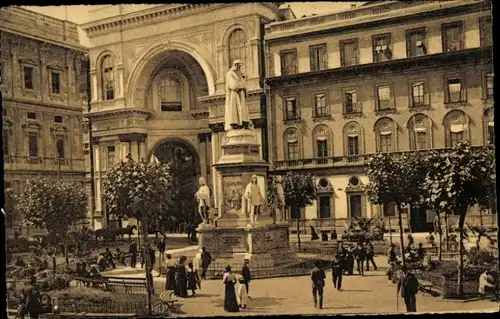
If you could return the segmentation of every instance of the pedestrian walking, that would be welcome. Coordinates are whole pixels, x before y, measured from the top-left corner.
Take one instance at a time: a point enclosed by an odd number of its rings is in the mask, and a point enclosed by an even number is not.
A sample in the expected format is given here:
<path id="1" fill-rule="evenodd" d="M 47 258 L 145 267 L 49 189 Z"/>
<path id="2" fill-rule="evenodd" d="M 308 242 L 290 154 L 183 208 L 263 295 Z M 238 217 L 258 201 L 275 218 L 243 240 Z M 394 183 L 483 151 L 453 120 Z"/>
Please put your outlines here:
<path id="1" fill-rule="evenodd" d="M 353 275 L 354 267 L 354 257 L 355 259 L 354 253 L 354 249 L 352 246 L 348 248 L 346 252 L 346 260 L 345 264 L 346 264 L 345 272 L 350 275 Z"/>
<path id="2" fill-rule="evenodd" d="M 212 261 L 212 257 L 210 253 L 208 251 L 207 252 L 205 247 L 202 247 L 201 258 L 200 256 L 202 269 L 201 277 L 202 279 L 206 279 L 206 273 Z"/>
<path id="3" fill-rule="evenodd" d="M 165 257 L 164 256 L 166 248 L 166 239 L 164 235 L 163 234 L 157 246 L 157 247 L 160 254 L 160 268 L 163 262 Z"/>
<path id="4" fill-rule="evenodd" d="M 176 266 L 175 268 L 176 294 L 178 297 L 186 298 L 187 296 L 187 276 L 185 262 L 187 258 L 185 256 L 181 256 L 179 262 Z"/>
<path id="5" fill-rule="evenodd" d="M 245 284 L 245 280 L 242 275 L 237 278 L 238 283 L 238 287 L 237 300 L 239 307 L 244 309 L 248 307 L 249 305 L 249 299 L 247 290 Z"/>
<path id="6" fill-rule="evenodd" d="M 135 240 L 134 241 L 133 240 L 129 246 L 129 253 L 131 256 L 131 267 L 134 268 L 136 267 L 137 259 L 137 244 Z"/>
<path id="7" fill-rule="evenodd" d="M 343 269 L 341 260 L 339 256 L 338 255 L 334 258 L 332 266 L 332 274 L 333 286 L 339 291 L 343 290 L 342 289 L 342 277 Z"/>
<path id="8" fill-rule="evenodd" d="M 236 282 L 236 276 L 232 272 L 231 268 L 228 264 L 225 269 L 226 270 L 223 276 L 223 284 L 225 285 L 224 302 L 224 310 L 227 312 L 239 312 L 239 308 L 236 296 L 235 286 Z"/>
<path id="9" fill-rule="evenodd" d="M 321 266 L 321 262 L 315 260 L 314 267 L 311 272 L 312 290 L 314 306 L 316 308 L 322 309 L 323 305 L 323 290 L 324 290 L 326 274 L 325 273 Z"/>
<path id="10" fill-rule="evenodd" d="M 359 275 L 363 276 L 364 274 L 364 269 L 363 265 L 366 258 L 366 252 L 362 242 L 358 242 L 358 243 L 354 251 L 354 255 L 356 262 Z"/>
<path id="11" fill-rule="evenodd" d="M 397 289 L 397 293 L 401 292 L 401 297 L 403 297 L 406 306 L 407 312 L 416 312 L 416 295 L 419 288 L 419 284 L 417 279 L 413 273 L 409 272 L 407 266 L 403 264 L 402 269 L 402 275 L 398 282 Z"/>
<path id="12" fill-rule="evenodd" d="M 37 284 L 36 278 L 34 276 L 30 278 L 28 286 L 23 289 L 22 294 L 22 302 L 25 306 L 25 308 L 29 315 L 31 319 L 38 319 L 39 315 L 41 311 L 40 294 L 40 290 Z"/>
<path id="13" fill-rule="evenodd" d="M 244 279 L 245 283 L 244 282 L 246 289 L 248 295 L 249 293 L 249 285 L 251 278 L 251 273 L 248 265 L 249 263 L 249 259 L 245 259 L 244 262 L 244 264 L 241 271 L 243 279 Z"/>
<path id="14" fill-rule="evenodd" d="M 429 233 L 427 237 L 426 236 L 427 245 L 433 248 L 436 247 L 435 240 L 433 233 L 430 230 Z"/>
<path id="15" fill-rule="evenodd" d="M 338 258 L 341 265 L 342 271 L 344 274 L 347 268 L 346 262 L 347 252 L 347 251 L 342 240 L 339 240 L 338 243 L 336 254 L 336 255 Z"/>
<path id="16" fill-rule="evenodd" d="M 368 241 L 366 247 L 366 270 L 369 271 L 370 269 L 370 261 L 373 266 L 374 270 L 376 271 L 378 268 L 374 260 L 374 247 L 372 243 Z"/>
<path id="17" fill-rule="evenodd" d="M 196 296 L 196 291 L 197 287 L 201 286 L 199 276 L 197 272 L 194 268 L 192 263 L 188 263 L 187 278 L 187 290 L 191 290 L 192 292 L 192 297 Z"/>
<path id="18" fill-rule="evenodd" d="M 166 254 L 166 290 L 169 291 L 177 291 L 176 287 L 176 283 L 175 272 L 176 264 L 171 255 L 170 254 Z"/>

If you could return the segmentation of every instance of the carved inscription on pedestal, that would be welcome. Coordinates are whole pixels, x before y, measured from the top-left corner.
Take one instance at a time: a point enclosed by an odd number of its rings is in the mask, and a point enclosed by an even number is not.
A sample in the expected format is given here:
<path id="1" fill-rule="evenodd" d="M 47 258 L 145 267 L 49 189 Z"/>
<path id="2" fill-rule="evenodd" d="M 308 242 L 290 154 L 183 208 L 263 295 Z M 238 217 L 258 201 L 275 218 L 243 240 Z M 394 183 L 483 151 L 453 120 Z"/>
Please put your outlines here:
<path id="1" fill-rule="evenodd" d="M 225 252 L 246 252 L 246 248 L 243 236 L 242 235 L 234 234 L 225 234 L 220 236 L 220 249 Z"/>

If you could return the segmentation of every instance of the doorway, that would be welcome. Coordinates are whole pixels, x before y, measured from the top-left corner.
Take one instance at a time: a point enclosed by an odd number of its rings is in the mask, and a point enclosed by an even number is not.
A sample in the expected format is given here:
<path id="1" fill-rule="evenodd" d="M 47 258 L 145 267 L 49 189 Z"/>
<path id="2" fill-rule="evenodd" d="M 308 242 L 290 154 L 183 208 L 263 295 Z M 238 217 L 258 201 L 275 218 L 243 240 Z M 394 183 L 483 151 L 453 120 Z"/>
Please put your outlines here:
<path id="1" fill-rule="evenodd" d="M 432 222 L 428 223 L 427 220 L 427 209 L 423 206 L 411 206 L 410 209 L 410 223 L 411 229 L 413 233 L 426 232 L 432 231 L 433 226 Z"/>

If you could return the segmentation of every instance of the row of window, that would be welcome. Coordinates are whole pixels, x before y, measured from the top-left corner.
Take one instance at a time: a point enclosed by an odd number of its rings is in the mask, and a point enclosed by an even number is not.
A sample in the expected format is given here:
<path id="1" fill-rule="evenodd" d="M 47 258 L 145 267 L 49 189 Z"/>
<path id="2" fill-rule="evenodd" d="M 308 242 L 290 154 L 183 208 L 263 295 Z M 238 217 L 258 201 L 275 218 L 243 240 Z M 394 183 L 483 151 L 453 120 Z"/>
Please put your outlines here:
<path id="1" fill-rule="evenodd" d="M 427 150 L 432 148 L 432 124 L 427 116 L 423 114 L 416 114 L 410 120 L 407 125 L 409 133 L 411 150 Z M 469 120 L 467 115 L 461 111 L 456 110 L 447 114 L 444 120 L 445 130 L 445 143 L 446 147 L 453 147 L 464 141 L 468 140 L 469 132 Z M 396 124 L 392 119 L 385 117 L 376 122 L 374 129 L 376 136 L 376 149 L 380 152 L 390 152 L 397 151 L 395 140 L 397 132 L 396 128 Z M 329 129 L 326 125 L 320 124 L 313 131 L 313 144 L 314 156 L 319 164 L 324 164 L 328 163 L 327 157 L 332 156 L 331 143 L 331 137 Z M 345 125 L 343 130 L 345 150 L 347 156 L 353 157 L 353 161 L 357 161 L 356 156 L 363 154 L 362 139 L 363 135 L 361 127 L 358 122 L 352 121 Z M 285 158 L 288 160 L 297 160 L 301 159 L 301 135 L 296 128 L 288 128 L 285 132 L 284 136 L 285 144 Z M 485 140 L 488 145 L 495 145 L 495 137 L 493 117 L 493 110 L 489 109 L 484 116 L 483 124 L 484 128 Z"/>
<path id="2" fill-rule="evenodd" d="M 30 66 L 23 66 L 23 78 L 24 88 L 32 90 L 35 89 L 34 80 L 34 72 L 35 68 Z M 57 71 L 50 71 L 50 92 L 53 94 L 61 94 L 61 73 Z"/>
<path id="3" fill-rule="evenodd" d="M 37 120 L 37 113 L 35 112 L 27 112 L 26 114 L 26 118 L 29 120 Z M 55 115 L 53 118 L 53 122 L 56 123 L 63 123 L 63 117 L 59 115 Z M 4 116 L 6 116 L 6 113 L 4 113 Z"/>
<path id="4" fill-rule="evenodd" d="M 458 22 L 443 24 L 441 29 L 441 33 L 443 52 L 447 52 L 461 50 L 464 48 L 464 28 L 462 20 Z M 427 54 L 427 33 L 426 28 L 415 28 L 417 29 L 406 30 L 406 54 L 408 58 L 421 56 Z M 372 51 L 374 63 L 388 61 L 392 59 L 392 38 L 391 33 L 385 33 L 372 36 Z M 355 66 L 359 64 L 359 47 L 357 38 L 353 38 L 339 41 L 341 67 Z M 328 52 L 326 43 L 309 46 L 310 67 L 310 71 L 316 71 L 328 68 Z M 281 75 L 297 74 L 298 70 L 297 49 L 280 51 L 281 71 Z M 479 19 L 480 33 L 480 46 L 488 46 L 492 45 L 492 26 L 491 17 L 483 17 Z"/>
<path id="5" fill-rule="evenodd" d="M 466 93 L 465 80 L 464 76 L 446 76 L 444 86 L 445 103 L 466 102 Z M 430 102 L 427 96 L 428 92 L 428 87 L 425 81 L 421 80 L 418 80 L 409 82 L 409 103 L 411 107 L 427 106 Z M 375 91 L 375 102 L 376 100 L 375 111 L 381 111 L 390 110 L 394 108 L 393 100 L 394 96 L 393 88 L 392 84 L 384 84 L 382 85 L 377 85 Z M 343 89 L 343 114 L 347 115 L 358 114 L 362 112 L 360 100 L 357 88 L 351 89 Z M 300 110 L 296 97 L 284 97 L 285 113 L 285 121 L 300 120 Z M 314 95 L 313 116 L 320 117 L 330 116 L 330 110 L 327 104 L 325 93 L 318 93 Z M 487 73 L 484 77 L 484 97 L 487 99 L 493 99 L 493 73 Z"/>
<path id="6" fill-rule="evenodd" d="M 39 132 L 28 132 L 28 140 L 27 138 L 28 146 L 28 155 L 31 161 L 34 161 L 38 163 L 40 155 L 39 150 Z M 59 159 L 66 159 L 65 152 L 65 137 L 61 135 L 54 138 L 56 158 Z M 4 144 L 3 147 L 5 155 L 9 156 L 10 143 L 9 138 L 10 133 L 8 129 L 4 129 L 3 140 Z M 61 164 L 65 163 L 62 160 Z"/>

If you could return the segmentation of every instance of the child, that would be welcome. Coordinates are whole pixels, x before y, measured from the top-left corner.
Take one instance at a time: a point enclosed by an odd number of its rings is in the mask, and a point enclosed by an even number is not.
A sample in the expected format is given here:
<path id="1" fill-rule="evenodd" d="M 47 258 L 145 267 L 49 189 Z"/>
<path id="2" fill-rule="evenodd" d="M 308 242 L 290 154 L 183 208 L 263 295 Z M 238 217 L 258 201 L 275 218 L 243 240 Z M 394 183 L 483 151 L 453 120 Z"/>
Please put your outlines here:
<path id="1" fill-rule="evenodd" d="M 248 293 L 245 284 L 245 280 L 243 276 L 239 276 L 238 278 L 238 282 L 239 288 L 238 286 L 237 300 L 239 307 L 244 309 L 248 307 L 249 302 Z"/>
<path id="2" fill-rule="evenodd" d="M 196 270 L 194 270 L 192 261 L 188 264 L 187 279 L 187 289 L 192 291 L 193 298 L 196 294 L 197 284 L 199 287 L 200 279 Z"/>

